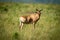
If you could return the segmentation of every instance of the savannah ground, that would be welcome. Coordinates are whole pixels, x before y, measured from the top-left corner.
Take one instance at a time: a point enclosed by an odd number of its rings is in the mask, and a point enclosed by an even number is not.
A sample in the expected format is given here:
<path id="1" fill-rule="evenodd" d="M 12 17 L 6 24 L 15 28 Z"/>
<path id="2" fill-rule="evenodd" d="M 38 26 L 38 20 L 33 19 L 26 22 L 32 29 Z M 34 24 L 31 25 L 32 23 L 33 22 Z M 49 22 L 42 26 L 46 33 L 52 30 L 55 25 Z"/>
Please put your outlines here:
<path id="1" fill-rule="evenodd" d="M 0 40 L 60 40 L 60 5 L 54 4 L 34 4 L 20 3 L 0 3 Z M 44 10 L 40 13 L 42 13 L 40 19 L 37 23 L 35 29 L 33 29 L 33 25 L 31 24 L 24 24 L 24 26 L 22 30 L 19 30 L 19 17 L 23 15 L 29 15 L 30 13 L 28 12 L 35 12 L 36 10 L 35 11 L 36 8 L 41 9 L 42 9 Z"/>

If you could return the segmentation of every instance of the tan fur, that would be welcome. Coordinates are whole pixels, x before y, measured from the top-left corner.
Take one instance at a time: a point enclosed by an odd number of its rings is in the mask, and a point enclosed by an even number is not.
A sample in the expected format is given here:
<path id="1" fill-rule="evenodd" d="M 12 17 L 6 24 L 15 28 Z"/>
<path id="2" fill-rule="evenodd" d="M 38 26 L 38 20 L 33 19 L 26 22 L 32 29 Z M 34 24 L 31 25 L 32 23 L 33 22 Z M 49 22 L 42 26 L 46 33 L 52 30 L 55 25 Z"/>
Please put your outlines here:
<path id="1" fill-rule="evenodd" d="M 39 20 L 39 15 L 37 14 L 32 14 L 31 13 L 30 18 L 34 20 L 32 21 L 35 22 L 38 18 Z"/>
<path id="2" fill-rule="evenodd" d="M 33 23 L 34 26 L 34 28 L 36 23 L 39 19 L 41 14 L 40 9 L 39 11 L 37 8 L 36 13 L 31 14 L 27 16 L 22 16 L 19 18 L 20 22 L 20 26 L 22 30 L 22 28 L 24 23 Z"/>

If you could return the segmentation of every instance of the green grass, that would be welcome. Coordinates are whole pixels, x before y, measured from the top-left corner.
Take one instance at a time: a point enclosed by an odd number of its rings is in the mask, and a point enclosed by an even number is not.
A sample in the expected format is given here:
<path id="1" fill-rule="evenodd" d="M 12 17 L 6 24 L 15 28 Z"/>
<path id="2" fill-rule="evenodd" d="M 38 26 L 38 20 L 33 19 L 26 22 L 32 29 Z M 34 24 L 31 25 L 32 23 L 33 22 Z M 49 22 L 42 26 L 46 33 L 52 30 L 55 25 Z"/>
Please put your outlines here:
<path id="1" fill-rule="evenodd" d="M 16 3 L 0 3 L 0 40 L 60 40 L 60 5 L 50 4 L 30 4 Z M 23 15 L 28 15 L 30 14 L 26 12 L 35 12 L 35 10 L 36 8 L 41 9 L 43 9 L 41 16 L 39 21 L 37 22 L 36 27 L 37 28 L 33 29 L 33 25 L 31 24 L 24 24 L 24 26 L 22 30 L 19 30 L 19 17 Z"/>

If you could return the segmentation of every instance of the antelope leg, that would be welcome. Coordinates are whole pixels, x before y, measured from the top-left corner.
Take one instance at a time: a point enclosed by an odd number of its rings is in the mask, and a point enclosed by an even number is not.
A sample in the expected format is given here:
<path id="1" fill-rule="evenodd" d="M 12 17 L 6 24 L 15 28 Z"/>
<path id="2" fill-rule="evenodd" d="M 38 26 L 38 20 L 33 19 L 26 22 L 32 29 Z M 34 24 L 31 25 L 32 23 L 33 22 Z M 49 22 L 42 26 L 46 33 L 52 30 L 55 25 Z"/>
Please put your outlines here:
<path id="1" fill-rule="evenodd" d="M 22 29 L 23 25 L 23 24 L 20 20 L 20 25 L 19 26 L 21 27 L 18 27 Z"/>
<path id="2" fill-rule="evenodd" d="M 23 27 L 23 23 L 21 23 L 21 30 Z"/>
<path id="3" fill-rule="evenodd" d="M 33 26 L 35 30 L 35 23 L 33 23 Z"/>

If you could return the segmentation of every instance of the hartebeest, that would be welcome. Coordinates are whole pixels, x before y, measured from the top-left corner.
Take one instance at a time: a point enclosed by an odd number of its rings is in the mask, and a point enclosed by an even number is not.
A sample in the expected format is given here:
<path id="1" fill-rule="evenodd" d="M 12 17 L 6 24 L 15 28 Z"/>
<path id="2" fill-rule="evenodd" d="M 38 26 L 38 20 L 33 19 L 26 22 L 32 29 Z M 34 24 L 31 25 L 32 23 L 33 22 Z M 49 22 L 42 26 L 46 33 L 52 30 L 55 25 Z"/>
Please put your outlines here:
<path id="1" fill-rule="evenodd" d="M 31 23 L 34 25 L 34 29 L 35 27 L 36 22 L 40 19 L 41 14 L 41 10 L 36 9 L 36 12 L 31 14 L 27 16 L 23 16 L 19 17 L 20 24 L 21 30 L 22 28 L 24 23 L 28 24 Z"/>

